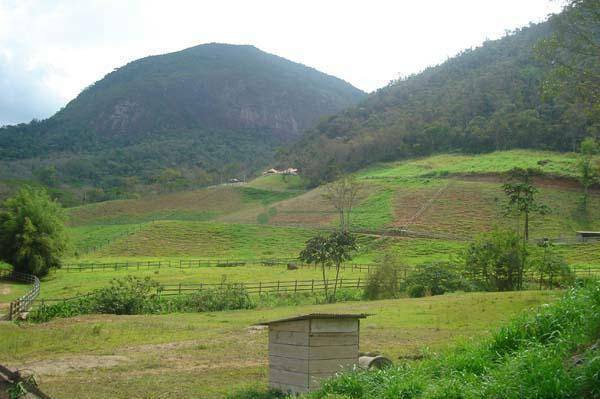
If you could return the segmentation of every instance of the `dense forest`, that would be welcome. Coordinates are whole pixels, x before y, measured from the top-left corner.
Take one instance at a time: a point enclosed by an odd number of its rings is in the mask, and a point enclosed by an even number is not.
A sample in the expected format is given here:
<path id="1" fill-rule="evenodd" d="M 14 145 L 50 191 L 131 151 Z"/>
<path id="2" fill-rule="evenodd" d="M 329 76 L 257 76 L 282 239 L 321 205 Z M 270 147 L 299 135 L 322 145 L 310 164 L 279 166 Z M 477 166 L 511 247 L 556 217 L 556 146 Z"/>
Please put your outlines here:
<path id="1" fill-rule="evenodd" d="M 446 151 L 484 152 L 517 148 L 532 148 L 565 151 L 576 150 L 584 137 L 600 135 L 600 123 L 598 102 L 600 54 L 600 30 L 598 0 L 570 1 L 563 13 L 552 17 L 546 22 L 529 26 L 508 34 L 501 39 L 486 42 L 479 48 L 467 50 L 440 65 L 426 69 L 421 73 L 394 82 L 372 94 L 362 102 L 322 121 L 289 150 L 282 153 L 280 160 L 297 163 L 314 184 L 330 179 L 341 171 L 352 171 L 371 163 Z M 569 28 L 576 25 L 578 31 Z"/>
<path id="2" fill-rule="evenodd" d="M 323 116 L 335 113 L 358 102 L 365 94 L 346 82 L 313 69 L 264 52 L 252 46 L 230 45 L 211 43 L 168 54 L 143 58 L 117 69 L 85 90 L 50 119 L 0 128 L 0 178 L 33 177 L 48 185 L 91 185 L 108 190 L 130 191 L 132 185 L 144 185 L 167 180 L 169 184 L 206 184 L 252 172 L 268 163 L 277 147 L 297 138 Z"/>

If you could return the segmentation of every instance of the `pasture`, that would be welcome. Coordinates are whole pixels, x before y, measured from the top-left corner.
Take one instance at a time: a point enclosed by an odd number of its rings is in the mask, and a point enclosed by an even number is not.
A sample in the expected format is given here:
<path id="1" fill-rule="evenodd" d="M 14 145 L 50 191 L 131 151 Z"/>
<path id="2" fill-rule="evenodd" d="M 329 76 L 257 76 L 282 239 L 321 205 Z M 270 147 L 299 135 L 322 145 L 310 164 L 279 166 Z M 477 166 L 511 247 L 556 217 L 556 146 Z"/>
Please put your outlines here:
<path id="1" fill-rule="evenodd" d="M 0 324 L 0 357 L 11 366 L 30 368 L 38 373 L 42 387 L 58 397 L 194 397 L 201 391 L 205 397 L 225 397 L 238 389 L 266 387 L 266 333 L 248 327 L 260 321 L 308 312 L 363 312 L 375 314 L 364 322 L 361 337 L 361 350 L 379 350 L 397 360 L 399 356 L 415 356 L 430 348 L 437 350 L 463 339 L 476 339 L 517 313 L 554 299 L 556 291 L 497 293 L 459 293 L 416 299 L 340 303 L 333 305 L 300 305 L 227 312 L 131 316 L 93 315 L 54 320 L 44 324 Z M 113 279 L 128 276 L 149 277 L 165 285 L 285 281 L 321 279 L 320 269 L 310 266 L 288 271 L 285 264 L 263 265 L 259 260 L 295 258 L 309 238 L 330 231 L 337 223 L 337 213 L 323 197 L 324 186 L 305 191 L 300 177 L 264 176 L 245 184 L 228 185 L 130 200 L 104 202 L 68 209 L 71 245 L 65 264 L 94 264 L 160 261 L 172 267 L 109 267 L 99 270 L 57 269 L 42 279 L 40 300 L 67 298 L 106 286 Z M 600 229 L 600 191 L 592 190 L 587 214 L 583 214 L 577 205 L 581 194 L 575 179 L 575 155 L 528 151 L 512 151 L 473 156 L 443 155 L 374 166 L 356 174 L 363 187 L 351 219 L 358 232 L 359 249 L 350 263 L 374 264 L 386 253 L 394 253 L 408 268 L 427 262 L 461 261 L 462 254 L 473 238 L 497 225 L 511 228 L 517 221 L 506 215 L 502 174 L 514 167 L 539 167 L 546 174 L 536 179 L 540 200 L 552 208 L 548 215 L 534 215 L 531 220 L 531 238 L 563 238 L 570 243 L 555 247 L 581 273 L 600 266 L 600 243 L 572 244 L 575 229 Z M 1 282 L 0 287 L 0 309 L 28 290 L 26 285 Z M 184 262 L 196 259 L 231 261 L 249 259 L 257 261 L 230 267 L 205 266 L 177 267 Z M 435 239 L 389 235 L 400 228 L 439 236 Z M 366 278 L 366 271 L 346 267 L 341 274 L 342 279 Z M 332 268 L 326 275 L 333 278 Z"/>
<path id="2" fill-rule="evenodd" d="M 415 357 L 428 350 L 440 350 L 455 342 L 480 337 L 519 312 L 553 300 L 558 295 L 556 291 L 526 292 L 455 294 L 417 299 L 406 299 L 317 305 L 209 313 L 144 316 L 127 316 L 95 315 L 56 320 L 43 324 L 0 324 L 0 356 L 8 365 L 33 370 L 38 375 L 41 387 L 53 396 L 87 398 L 107 397 L 120 398 L 224 397 L 240 389 L 267 387 L 267 333 L 250 327 L 259 322 L 303 313 L 318 312 L 340 312 L 373 313 L 362 324 L 360 345 L 362 351 L 380 351 L 398 362 L 403 362 L 399 357 Z"/>

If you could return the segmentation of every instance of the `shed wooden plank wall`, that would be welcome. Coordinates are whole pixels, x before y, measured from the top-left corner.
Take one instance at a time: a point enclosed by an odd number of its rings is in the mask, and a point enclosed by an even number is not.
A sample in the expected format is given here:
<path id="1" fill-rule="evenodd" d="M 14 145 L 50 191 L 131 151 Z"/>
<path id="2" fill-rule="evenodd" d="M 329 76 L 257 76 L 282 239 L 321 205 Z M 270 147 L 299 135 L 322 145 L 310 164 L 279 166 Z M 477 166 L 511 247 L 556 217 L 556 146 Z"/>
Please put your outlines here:
<path id="1" fill-rule="evenodd" d="M 359 321 L 355 319 L 313 319 L 278 323 L 269 326 L 269 362 L 270 366 L 269 383 L 271 387 L 295 393 L 305 392 L 318 388 L 322 380 L 330 377 L 344 368 L 350 368 L 358 362 L 359 344 Z"/>
<path id="2" fill-rule="evenodd" d="M 309 353 L 309 342 L 310 320 L 301 320 L 274 324 L 269 326 L 269 385 L 273 388 L 294 393 L 308 392 L 309 387 L 308 363 Z"/>

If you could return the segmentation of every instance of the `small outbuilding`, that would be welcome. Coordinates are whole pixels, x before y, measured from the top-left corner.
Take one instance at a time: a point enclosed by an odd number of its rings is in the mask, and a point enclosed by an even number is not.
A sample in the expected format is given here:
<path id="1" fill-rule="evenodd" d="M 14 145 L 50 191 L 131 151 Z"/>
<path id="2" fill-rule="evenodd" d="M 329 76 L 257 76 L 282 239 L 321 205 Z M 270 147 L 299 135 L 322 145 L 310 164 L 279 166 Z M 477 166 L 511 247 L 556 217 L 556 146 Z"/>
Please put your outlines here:
<path id="1" fill-rule="evenodd" d="M 360 320 L 368 316 L 367 314 L 309 314 L 259 324 L 269 326 L 269 387 L 286 392 L 297 393 L 307 392 L 319 388 L 321 381 L 332 376 L 341 370 L 351 368 L 358 364 L 359 354 L 359 340 Z"/>
<path id="2" fill-rule="evenodd" d="M 577 240 L 581 242 L 596 241 L 600 241 L 600 231 L 576 231 Z"/>

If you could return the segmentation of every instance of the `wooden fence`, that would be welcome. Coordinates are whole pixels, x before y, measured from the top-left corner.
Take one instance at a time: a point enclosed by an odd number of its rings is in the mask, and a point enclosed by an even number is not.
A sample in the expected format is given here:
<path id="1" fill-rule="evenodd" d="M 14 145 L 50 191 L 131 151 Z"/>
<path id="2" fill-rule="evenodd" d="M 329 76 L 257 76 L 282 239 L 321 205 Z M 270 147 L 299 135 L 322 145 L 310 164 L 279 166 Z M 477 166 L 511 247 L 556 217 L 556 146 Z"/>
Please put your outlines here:
<path id="1" fill-rule="evenodd" d="M 25 294 L 19 298 L 11 302 L 9 306 L 9 313 L 4 317 L 8 320 L 12 320 L 17 317 L 22 313 L 27 312 L 33 305 L 40 292 L 40 281 L 36 276 L 28 274 L 16 272 L 9 270 L 0 270 L 0 280 L 6 280 L 32 284 L 32 288 Z"/>
<path id="2" fill-rule="evenodd" d="M 330 289 L 334 287 L 336 280 L 326 280 L 327 284 L 322 279 L 314 279 L 310 280 L 295 280 L 255 282 L 227 283 L 229 282 L 215 283 L 185 283 L 161 285 L 160 289 L 160 295 L 180 295 L 205 289 L 223 288 L 232 285 L 243 288 L 250 294 L 257 294 L 259 295 L 273 293 L 277 294 L 282 293 L 290 293 L 324 291 L 326 286 Z M 337 280 L 337 288 L 364 288 L 367 279 L 359 277 L 357 278 L 341 278 Z"/>
<path id="3" fill-rule="evenodd" d="M 142 270 L 168 268 L 175 268 L 179 269 L 201 267 L 225 267 L 248 266 L 276 266 L 292 264 L 301 267 L 319 268 L 319 265 L 311 265 L 302 263 L 296 258 L 280 258 L 276 259 L 191 259 L 169 260 L 146 261 L 87 263 L 65 264 L 61 268 L 68 271 L 92 271 L 115 270 Z M 342 270 L 357 270 L 370 272 L 377 265 L 371 264 L 346 263 L 340 266 Z M 332 269 L 334 265 L 328 265 L 327 268 Z"/>

